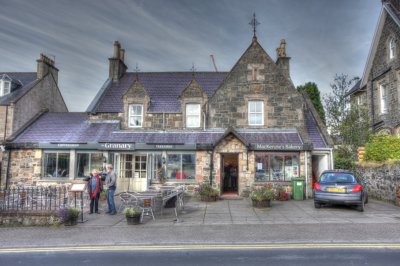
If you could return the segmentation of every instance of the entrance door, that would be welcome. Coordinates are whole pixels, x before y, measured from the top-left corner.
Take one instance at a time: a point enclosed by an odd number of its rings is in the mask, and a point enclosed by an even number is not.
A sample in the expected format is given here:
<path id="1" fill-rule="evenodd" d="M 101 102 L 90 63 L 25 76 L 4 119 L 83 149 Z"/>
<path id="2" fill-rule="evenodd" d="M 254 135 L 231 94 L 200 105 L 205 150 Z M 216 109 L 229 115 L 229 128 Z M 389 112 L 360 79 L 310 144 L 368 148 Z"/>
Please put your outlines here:
<path id="1" fill-rule="evenodd" d="M 136 191 L 138 192 L 147 190 L 147 154 L 121 154 L 120 156 L 119 171 L 119 175 L 117 188 L 119 192 L 130 191 Z"/>
<path id="2" fill-rule="evenodd" d="M 227 194 L 231 193 L 236 194 L 238 193 L 238 154 L 222 154 L 222 163 L 221 168 L 222 172 L 221 189 L 223 194 Z"/>

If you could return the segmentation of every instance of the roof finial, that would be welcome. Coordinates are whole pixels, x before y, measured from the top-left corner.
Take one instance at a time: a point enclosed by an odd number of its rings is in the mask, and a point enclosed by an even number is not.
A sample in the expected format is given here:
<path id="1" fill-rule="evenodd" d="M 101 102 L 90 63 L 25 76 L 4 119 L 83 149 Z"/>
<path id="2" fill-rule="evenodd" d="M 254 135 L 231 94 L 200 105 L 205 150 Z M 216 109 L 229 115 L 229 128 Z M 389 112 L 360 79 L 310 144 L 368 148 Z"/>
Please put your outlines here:
<path id="1" fill-rule="evenodd" d="M 138 63 L 136 63 L 136 67 L 135 70 L 136 76 L 135 81 L 139 81 L 138 73 L 140 70 L 138 67 Z"/>
<path id="2" fill-rule="evenodd" d="M 256 38 L 256 27 L 260 24 L 256 19 L 256 15 L 254 11 L 253 15 L 253 19 L 249 22 L 249 26 L 250 24 L 253 28 L 253 38 Z"/>
<path id="3" fill-rule="evenodd" d="M 194 77 L 196 69 L 194 63 L 192 63 L 192 68 L 190 70 L 192 73 L 192 77 Z"/>

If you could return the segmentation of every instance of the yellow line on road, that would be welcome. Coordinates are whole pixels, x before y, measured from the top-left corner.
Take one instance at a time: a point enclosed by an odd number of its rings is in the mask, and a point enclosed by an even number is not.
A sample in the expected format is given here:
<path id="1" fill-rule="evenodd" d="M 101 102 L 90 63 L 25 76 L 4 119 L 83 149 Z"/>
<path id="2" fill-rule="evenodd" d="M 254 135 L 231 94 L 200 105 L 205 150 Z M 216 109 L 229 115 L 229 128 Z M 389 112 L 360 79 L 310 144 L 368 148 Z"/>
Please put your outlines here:
<path id="1" fill-rule="evenodd" d="M 156 246 L 151 245 L 141 246 L 91 246 L 69 247 L 51 247 L 29 248 L 18 248 L 0 249 L 0 253 L 22 253 L 45 252 L 59 252 L 82 251 L 151 251 L 174 250 L 238 250 L 261 249 L 333 249 L 342 248 L 346 249 L 351 248 L 363 249 L 367 248 L 394 249 L 400 249 L 400 244 L 269 244 L 265 245 L 261 244 L 259 245 L 178 245 Z"/>

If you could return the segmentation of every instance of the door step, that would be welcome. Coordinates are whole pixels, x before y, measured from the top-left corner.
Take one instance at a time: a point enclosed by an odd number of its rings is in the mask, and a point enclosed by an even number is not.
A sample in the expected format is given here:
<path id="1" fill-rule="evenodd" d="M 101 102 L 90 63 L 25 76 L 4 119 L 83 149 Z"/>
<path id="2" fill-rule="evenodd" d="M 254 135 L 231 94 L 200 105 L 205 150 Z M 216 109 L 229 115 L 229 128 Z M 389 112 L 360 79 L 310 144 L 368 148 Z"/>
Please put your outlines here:
<path id="1" fill-rule="evenodd" d="M 242 200 L 245 199 L 237 194 L 235 194 L 231 193 L 233 194 L 223 194 L 220 198 L 224 200 Z"/>

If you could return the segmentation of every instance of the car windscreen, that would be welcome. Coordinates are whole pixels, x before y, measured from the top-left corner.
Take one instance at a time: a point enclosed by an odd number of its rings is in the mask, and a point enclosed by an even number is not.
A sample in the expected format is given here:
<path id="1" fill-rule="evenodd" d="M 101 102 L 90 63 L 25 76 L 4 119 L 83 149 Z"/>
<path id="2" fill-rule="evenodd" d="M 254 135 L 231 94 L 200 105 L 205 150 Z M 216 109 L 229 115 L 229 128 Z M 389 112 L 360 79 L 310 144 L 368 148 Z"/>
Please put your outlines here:
<path id="1" fill-rule="evenodd" d="M 334 183 L 355 183 L 356 181 L 355 176 L 351 174 L 345 173 L 326 173 L 322 175 L 320 179 L 320 182 L 329 183 L 333 182 Z"/>

